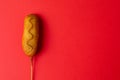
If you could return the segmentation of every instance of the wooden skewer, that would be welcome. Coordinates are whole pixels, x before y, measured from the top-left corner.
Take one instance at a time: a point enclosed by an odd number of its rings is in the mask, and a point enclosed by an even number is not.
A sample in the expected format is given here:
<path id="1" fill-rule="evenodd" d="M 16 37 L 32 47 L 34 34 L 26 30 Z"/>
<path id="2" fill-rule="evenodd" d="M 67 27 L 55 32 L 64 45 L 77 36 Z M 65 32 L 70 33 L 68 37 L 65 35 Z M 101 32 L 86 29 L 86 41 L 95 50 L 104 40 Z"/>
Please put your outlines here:
<path id="1" fill-rule="evenodd" d="M 30 80 L 33 80 L 33 57 L 30 57 L 30 74 L 31 72 L 30 77 L 31 77 Z"/>

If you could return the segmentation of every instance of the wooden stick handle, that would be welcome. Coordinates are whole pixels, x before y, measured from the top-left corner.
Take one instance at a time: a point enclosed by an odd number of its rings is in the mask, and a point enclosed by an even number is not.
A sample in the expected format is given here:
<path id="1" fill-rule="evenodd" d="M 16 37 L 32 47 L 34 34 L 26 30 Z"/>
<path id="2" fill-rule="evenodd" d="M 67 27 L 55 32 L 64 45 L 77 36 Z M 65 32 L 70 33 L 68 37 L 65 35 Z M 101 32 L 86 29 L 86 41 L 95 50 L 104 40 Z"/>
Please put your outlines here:
<path id="1" fill-rule="evenodd" d="M 30 74 L 31 72 L 30 77 L 31 75 L 30 80 L 33 80 L 33 57 L 30 57 Z"/>

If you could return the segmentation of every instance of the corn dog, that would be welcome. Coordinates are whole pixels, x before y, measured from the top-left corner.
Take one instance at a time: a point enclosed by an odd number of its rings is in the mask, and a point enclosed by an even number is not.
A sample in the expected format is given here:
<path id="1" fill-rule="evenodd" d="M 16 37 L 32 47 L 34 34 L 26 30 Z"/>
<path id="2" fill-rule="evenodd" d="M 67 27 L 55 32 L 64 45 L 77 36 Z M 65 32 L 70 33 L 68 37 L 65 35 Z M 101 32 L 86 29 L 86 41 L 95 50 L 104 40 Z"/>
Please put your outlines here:
<path id="1" fill-rule="evenodd" d="M 39 34 L 39 20 L 37 16 L 33 14 L 30 14 L 26 16 L 24 20 L 24 27 L 22 39 L 22 46 L 23 50 L 27 56 L 32 57 L 36 54 L 38 44 Z"/>

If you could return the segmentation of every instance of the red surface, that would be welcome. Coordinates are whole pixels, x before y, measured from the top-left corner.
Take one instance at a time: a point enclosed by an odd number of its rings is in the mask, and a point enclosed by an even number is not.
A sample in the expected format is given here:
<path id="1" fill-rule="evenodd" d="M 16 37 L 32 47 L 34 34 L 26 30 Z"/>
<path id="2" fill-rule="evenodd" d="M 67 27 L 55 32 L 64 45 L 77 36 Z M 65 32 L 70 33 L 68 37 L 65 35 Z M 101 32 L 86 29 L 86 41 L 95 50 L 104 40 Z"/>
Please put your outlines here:
<path id="1" fill-rule="evenodd" d="M 0 80 L 30 80 L 30 62 L 28 57 L 24 55 L 21 45 L 21 40 L 23 28 L 23 22 L 25 15 L 31 13 L 35 13 L 39 14 L 42 18 L 44 23 L 44 45 L 42 50 L 35 58 L 35 80 L 120 80 L 120 0 L 0 0 L 0 38 L 1 36 L 0 43 Z"/>

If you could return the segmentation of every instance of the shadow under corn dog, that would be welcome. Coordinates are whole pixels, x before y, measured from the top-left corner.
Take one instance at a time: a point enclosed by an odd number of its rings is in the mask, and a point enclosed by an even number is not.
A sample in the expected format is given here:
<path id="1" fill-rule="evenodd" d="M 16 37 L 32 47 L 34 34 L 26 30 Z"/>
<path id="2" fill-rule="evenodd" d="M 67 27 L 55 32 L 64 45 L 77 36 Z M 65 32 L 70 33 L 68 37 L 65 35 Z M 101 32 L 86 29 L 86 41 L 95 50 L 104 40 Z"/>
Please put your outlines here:
<path id="1" fill-rule="evenodd" d="M 38 18 L 39 26 L 39 33 L 38 46 L 37 50 L 36 55 L 40 54 L 41 50 L 42 51 L 44 44 L 44 26 L 42 17 L 41 17 L 37 14 L 36 14 Z"/>

